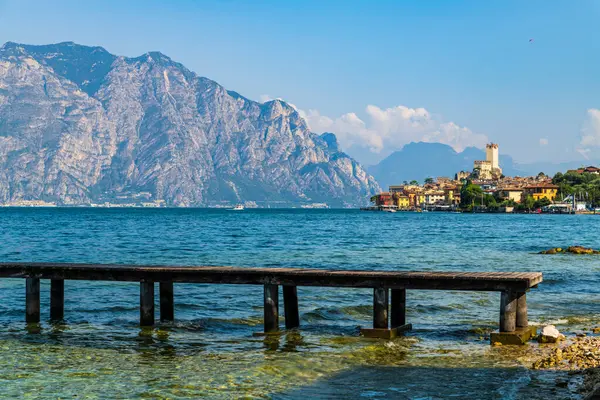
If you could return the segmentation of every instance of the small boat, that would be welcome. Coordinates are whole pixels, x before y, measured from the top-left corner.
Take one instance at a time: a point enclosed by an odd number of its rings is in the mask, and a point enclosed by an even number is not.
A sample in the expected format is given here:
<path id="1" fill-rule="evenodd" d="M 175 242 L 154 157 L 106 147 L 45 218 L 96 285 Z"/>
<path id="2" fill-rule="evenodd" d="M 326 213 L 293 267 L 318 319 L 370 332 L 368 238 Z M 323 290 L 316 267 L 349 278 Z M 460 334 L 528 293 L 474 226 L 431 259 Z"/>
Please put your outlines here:
<path id="1" fill-rule="evenodd" d="M 239 211 L 244 210 L 244 206 L 242 204 L 237 204 L 234 208 L 230 209 L 234 211 Z"/>
<path id="2" fill-rule="evenodd" d="M 387 212 L 394 213 L 397 211 L 394 209 L 385 209 L 384 211 Z"/>

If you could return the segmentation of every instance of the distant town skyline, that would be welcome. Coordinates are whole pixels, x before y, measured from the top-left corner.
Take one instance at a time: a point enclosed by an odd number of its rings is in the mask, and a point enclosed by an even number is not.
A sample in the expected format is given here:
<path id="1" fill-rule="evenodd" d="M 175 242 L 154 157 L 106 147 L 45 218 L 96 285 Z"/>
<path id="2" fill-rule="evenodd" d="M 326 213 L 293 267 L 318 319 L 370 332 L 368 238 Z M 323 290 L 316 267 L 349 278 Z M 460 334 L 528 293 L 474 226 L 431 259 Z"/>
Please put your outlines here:
<path id="1" fill-rule="evenodd" d="M 136 56 L 157 49 L 191 69 L 258 102 L 280 97 L 298 108 L 314 132 L 334 131 L 344 150 L 364 164 L 373 164 L 411 141 L 447 143 L 459 151 L 471 145 L 482 149 L 490 141 L 503 145 L 501 153 L 513 156 L 518 162 L 600 160 L 600 69 L 598 48 L 600 4 L 591 0 L 572 2 L 555 0 L 518 2 L 443 1 L 421 2 L 398 1 L 364 2 L 301 2 L 185 1 L 171 2 L 151 1 L 105 2 L 0 0 L 0 42 L 43 44 L 67 41 L 100 46 L 119 55 Z"/>

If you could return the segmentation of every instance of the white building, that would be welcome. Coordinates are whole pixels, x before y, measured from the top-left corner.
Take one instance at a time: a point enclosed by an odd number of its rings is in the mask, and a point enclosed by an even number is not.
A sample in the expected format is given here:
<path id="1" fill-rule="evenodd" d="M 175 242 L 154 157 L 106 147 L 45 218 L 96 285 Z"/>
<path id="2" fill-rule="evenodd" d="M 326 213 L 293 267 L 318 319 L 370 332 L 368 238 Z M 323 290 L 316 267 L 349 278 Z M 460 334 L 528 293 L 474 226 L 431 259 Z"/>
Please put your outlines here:
<path id="1" fill-rule="evenodd" d="M 425 194 L 425 204 L 429 205 L 433 205 L 437 204 L 444 203 L 446 199 L 445 193 L 443 192 L 435 192 L 433 193 L 429 193 Z"/>
<path id="2" fill-rule="evenodd" d="M 486 161 L 479 161 L 481 160 L 474 161 L 474 169 L 479 170 L 479 178 L 481 179 L 488 180 L 498 178 L 502 175 L 502 171 L 499 165 L 498 144 L 491 143 L 486 145 Z"/>
<path id="3" fill-rule="evenodd" d="M 498 144 L 491 143 L 486 145 L 486 161 L 490 162 L 493 170 L 496 169 L 500 169 L 499 165 L 498 148 Z"/>

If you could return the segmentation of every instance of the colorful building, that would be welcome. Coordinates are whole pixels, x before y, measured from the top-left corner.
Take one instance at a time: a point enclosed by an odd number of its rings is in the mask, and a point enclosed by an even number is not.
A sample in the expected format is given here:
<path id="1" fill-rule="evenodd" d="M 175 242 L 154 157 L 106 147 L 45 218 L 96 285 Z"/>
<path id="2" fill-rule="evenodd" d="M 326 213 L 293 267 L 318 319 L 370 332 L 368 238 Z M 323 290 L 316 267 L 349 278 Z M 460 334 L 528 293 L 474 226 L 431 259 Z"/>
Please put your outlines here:
<path id="1" fill-rule="evenodd" d="M 538 184 L 534 184 L 524 187 L 523 191 L 523 195 L 531 195 L 535 200 L 539 200 L 543 198 L 553 201 L 557 194 L 559 187 L 551 183 L 540 183 Z"/>
<path id="2" fill-rule="evenodd" d="M 394 201 L 394 202 L 399 209 L 406 209 L 410 208 L 410 199 L 408 195 L 399 193 L 394 193 L 393 197 Z"/>
<path id="3" fill-rule="evenodd" d="M 430 192 L 426 194 L 425 195 L 425 203 L 428 205 L 444 204 L 446 201 L 446 197 L 443 191 L 436 191 L 434 192 Z"/>
<path id="4" fill-rule="evenodd" d="M 373 196 L 372 196 L 370 200 L 377 206 L 390 206 L 394 205 L 394 202 L 392 196 L 393 195 L 388 192 L 383 192 Z"/>
<path id="5" fill-rule="evenodd" d="M 524 190 L 522 188 L 514 187 L 503 187 L 505 188 L 498 189 L 497 194 L 499 199 L 504 200 L 512 200 L 517 203 L 520 203 L 523 195 Z"/>

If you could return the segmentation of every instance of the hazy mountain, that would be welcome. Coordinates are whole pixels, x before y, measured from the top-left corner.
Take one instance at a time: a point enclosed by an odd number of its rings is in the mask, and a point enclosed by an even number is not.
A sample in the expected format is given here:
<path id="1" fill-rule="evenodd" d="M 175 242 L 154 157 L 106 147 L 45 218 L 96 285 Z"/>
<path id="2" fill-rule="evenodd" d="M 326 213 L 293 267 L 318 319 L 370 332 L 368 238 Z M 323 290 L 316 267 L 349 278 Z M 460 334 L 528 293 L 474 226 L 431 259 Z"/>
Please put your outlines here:
<path id="1" fill-rule="evenodd" d="M 456 172 L 465 170 L 472 171 L 474 160 L 485 160 L 485 150 L 470 147 L 459 153 L 449 146 L 441 143 L 431 143 L 419 142 L 407 144 L 400 150 L 393 153 L 378 164 L 367 169 L 375 177 L 383 188 L 387 188 L 389 185 L 400 184 L 404 181 L 417 180 L 421 182 L 428 177 L 449 177 L 453 178 Z M 510 156 L 500 154 L 499 162 L 504 174 L 509 175 L 524 175 L 524 171 L 515 164 Z"/>
<path id="2" fill-rule="evenodd" d="M 457 152 L 451 147 L 445 144 L 420 142 L 407 144 L 400 150 L 393 153 L 375 166 L 368 167 L 368 171 L 375 177 L 383 188 L 387 189 L 389 185 L 401 184 L 405 181 L 417 180 L 421 182 L 428 177 L 453 177 L 457 171 L 472 171 L 474 160 L 485 160 L 485 151 L 474 147 L 470 147 L 461 152 Z M 510 176 L 532 176 L 542 172 L 553 177 L 555 173 L 590 165 L 600 165 L 599 161 L 578 161 L 559 163 L 544 162 L 525 164 L 516 163 L 510 156 L 500 154 L 499 163 L 505 175 Z"/>
<path id="3" fill-rule="evenodd" d="M 309 131 L 306 124 L 293 107 L 280 100 L 260 104 L 226 89 L 210 79 L 200 77 L 161 53 L 151 52 L 134 59 L 112 55 L 102 48 L 65 43 L 42 46 L 22 45 L 8 42 L 0 50 L 0 202 L 24 199 L 40 199 L 67 204 L 73 204 L 132 197 L 148 191 L 153 199 L 161 199 L 172 205 L 212 205 L 222 201 L 235 202 L 248 200 L 291 203 L 306 202 L 326 202 L 333 205 L 355 205 L 367 202 L 370 195 L 379 190 L 377 183 L 358 163 L 340 151 L 334 134 L 317 135 Z"/>

